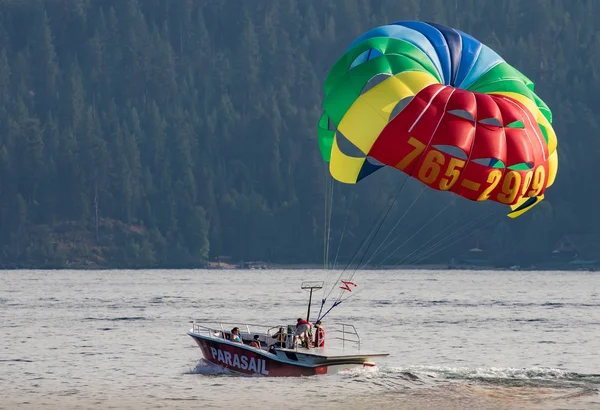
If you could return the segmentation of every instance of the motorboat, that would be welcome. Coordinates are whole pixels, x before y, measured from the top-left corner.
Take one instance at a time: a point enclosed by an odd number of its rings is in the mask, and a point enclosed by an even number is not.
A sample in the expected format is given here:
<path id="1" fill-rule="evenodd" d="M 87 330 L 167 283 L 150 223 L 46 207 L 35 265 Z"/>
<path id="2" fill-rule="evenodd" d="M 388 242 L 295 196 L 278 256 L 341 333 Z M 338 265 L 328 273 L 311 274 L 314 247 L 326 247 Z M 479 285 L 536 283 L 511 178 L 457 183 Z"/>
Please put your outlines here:
<path id="1" fill-rule="evenodd" d="M 304 376 L 331 374 L 350 369 L 376 366 L 373 358 L 389 356 L 388 353 L 365 352 L 361 348 L 361 339 L 354 325 L 341 323 L 327 326 L 324 346 L 319 347 L 303 344 L 295 337 L 296 325 L 266 325 L 226 322 L 214 320 L 194 320 L 188 335 L 193 338 L 200 348 L 204 357 L 207 361 L 239 374 L 271 377 Z M 242 341 L 233 341 L 233 328 Z M 259 344 L 258 348 L 252 345 L 253 340 Z M 310 300 L 309 302 L 307 321 L 310 315 Z"/>
<path id="2" fill-rule="evenodd" d="M 354 326 L 347 324 L 338 325 L 336 330 L 328 329 L 325 347 L 314 347 L 308 348 L 293 340 L 295 325 L 277 326 L 266 326 L 251 324 L 241 324 L 210 321 L 192 321 L 192 328 L 188 333 L 198 345 L 207 361 L 241 374 L 265 376 L 306 376 L 324 374 L 332 374 L 353 368 L 375 366 L 373 358 L 388 356 L 388 353 L 369 353 L 361 351 L 360 338 Z M 232 331 L 227 329 L 238 327 L 242 343 L 232 341 Z M 258 335 L 259 349 L 250 345 L 255 339 Z M 283 342 L 279 335 L 283 334 Z M 281 328 L 284 332 L 280 333 Z"/>

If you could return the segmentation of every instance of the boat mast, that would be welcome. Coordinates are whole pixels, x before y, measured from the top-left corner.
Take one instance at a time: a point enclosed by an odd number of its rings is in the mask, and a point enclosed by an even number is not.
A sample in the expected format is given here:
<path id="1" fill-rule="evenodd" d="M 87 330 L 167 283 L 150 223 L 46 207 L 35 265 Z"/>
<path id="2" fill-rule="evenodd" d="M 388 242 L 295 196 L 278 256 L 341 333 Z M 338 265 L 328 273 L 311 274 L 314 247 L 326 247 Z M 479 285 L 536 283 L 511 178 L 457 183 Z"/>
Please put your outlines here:
<path id="1" fill-rule="evenodd" d="M 309 282 L 303 282 L 301 285 L 301 289 L 308 290 L 310 291 L 308 306 L 306 321 L 310 321 L 310 311 L 312 302 L 312 298 L 313 290 L 317 289 L 322 289 L 325 282 L 321 281 L 311 281 Z"/>

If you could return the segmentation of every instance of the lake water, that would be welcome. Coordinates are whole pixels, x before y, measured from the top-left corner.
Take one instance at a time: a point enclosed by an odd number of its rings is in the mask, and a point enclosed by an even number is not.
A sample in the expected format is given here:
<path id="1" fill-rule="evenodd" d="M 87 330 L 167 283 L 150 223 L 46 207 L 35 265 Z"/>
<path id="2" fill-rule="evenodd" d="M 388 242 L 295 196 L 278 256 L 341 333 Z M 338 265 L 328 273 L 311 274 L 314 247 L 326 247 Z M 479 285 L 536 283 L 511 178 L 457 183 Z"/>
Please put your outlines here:
<path id="1" fill-rule="evenodd" d="M 359 292 L 332 311 L 323 322 L 327 330 L 328 321 L 351 323 L 357 327 L 366 350 L 390 352 L 390 357 L 379 359 L 375 369 L 346 372 L 337 375 L 296 378 L 259 378 L 230 375 L 202 361 L 200 350 L 186 333 L 193 318 L 271 324 L 294 323 L 296 317 L 305 315 L 308 293 L 299 289 L 303 280 L 324 280 L 324 271 L 310 270 L 223 271 L 182 270 L 174 271 L 149 271 L 0 271 L 0 409 L 232 409 L 297 409 L 317 406 L 323 409 L 585 409 L 600 409 L 600 274 L 589 272 L 422 271 L 358 272 L 354 278 Z"/>

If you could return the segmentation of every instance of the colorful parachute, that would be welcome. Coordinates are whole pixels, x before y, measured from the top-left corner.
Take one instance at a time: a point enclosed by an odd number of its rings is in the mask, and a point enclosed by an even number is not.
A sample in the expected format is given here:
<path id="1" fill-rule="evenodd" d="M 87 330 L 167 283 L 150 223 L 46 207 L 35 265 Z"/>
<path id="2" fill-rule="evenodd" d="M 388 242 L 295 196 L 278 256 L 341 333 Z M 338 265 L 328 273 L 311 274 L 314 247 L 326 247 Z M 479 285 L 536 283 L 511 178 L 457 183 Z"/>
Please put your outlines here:
<path id="1" fill-rule="evenodd" d="M 329 162 L 331 176 L 340 182 L 354 184 L 385 165 L 397 168 L 434 189 L 449 191 L 474 201 L 491 200 L 510 206 L 512 211 L 508 216 L 515 217 L 525 212 L 543 199 L 545 189 L 554 183 L 558 165 L 557 139 L 551 124 L 552 116 L 550 109 L 535 93 L 532 81 L 506 62 L 493 50 L 461 31 L 438 24 L 415 21 L 402 21 L 368 31 L 355 40 L 328 73 L 324 86 L 324 113 L 319 122 L 319 145 L 324 161 Z"/>

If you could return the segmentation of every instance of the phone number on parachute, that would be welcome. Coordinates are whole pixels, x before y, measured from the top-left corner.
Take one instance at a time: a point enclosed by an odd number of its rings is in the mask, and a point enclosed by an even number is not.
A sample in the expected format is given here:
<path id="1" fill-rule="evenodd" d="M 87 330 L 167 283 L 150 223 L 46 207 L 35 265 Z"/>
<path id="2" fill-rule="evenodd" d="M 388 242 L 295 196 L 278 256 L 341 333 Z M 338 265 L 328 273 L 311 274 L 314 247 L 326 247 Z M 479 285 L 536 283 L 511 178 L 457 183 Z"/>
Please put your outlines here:
<path id="1" fill-rule="evenodd" d="M 502 168 L 491 168 L 471 161 L 466 167 L 468 161 L 460 159 L 428 146 L 412 136 L 407 142 L 411 146 L 411 150 L 395 167 L 409 174 L 434 189 L 445 191 L 450 190 L 469 199 L 483 201 L 490 199 L 511 206 L 524 197 L 536 197 L 542 192 L 546 179 L 546 170 L 544 164 L 538 165 L 535 169 L 523 170 L 513 170 Z M 409 167 L 418 158 L 418 162 L 413 167 Z M 459 181 L 459 185 L 455 186 Z"/>

